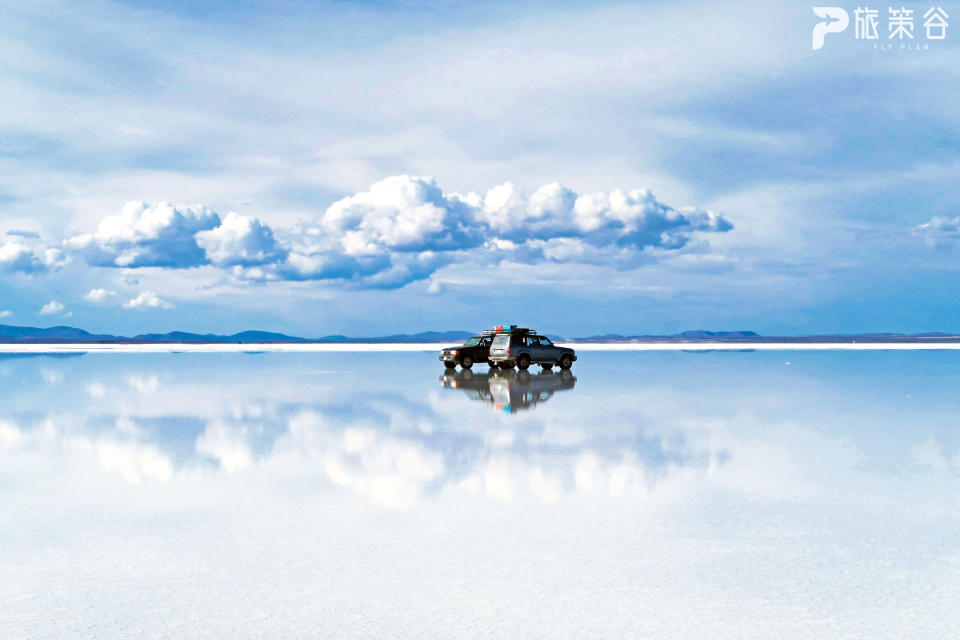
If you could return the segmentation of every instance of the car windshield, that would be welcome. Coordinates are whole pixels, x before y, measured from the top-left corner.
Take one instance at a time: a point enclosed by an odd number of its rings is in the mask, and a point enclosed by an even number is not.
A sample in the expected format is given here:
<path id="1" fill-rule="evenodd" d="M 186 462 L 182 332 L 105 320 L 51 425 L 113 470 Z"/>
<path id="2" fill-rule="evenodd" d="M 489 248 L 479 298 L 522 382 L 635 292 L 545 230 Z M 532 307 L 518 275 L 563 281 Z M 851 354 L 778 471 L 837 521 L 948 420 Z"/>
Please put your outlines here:
<path id="1" fill-rule="evenodd" d="M 478 337 L 473 337 L 466 341 L 463 346 L 468 347 L 476 346 L 480 343 L 480 338 Z"/>
<path id="2" fill-rule="evenodd" d="M 494 337 L 493 344 L 495 346 L 505 346 L 509 344 L 510 336 L 509 334 L 499 334 Z"/>

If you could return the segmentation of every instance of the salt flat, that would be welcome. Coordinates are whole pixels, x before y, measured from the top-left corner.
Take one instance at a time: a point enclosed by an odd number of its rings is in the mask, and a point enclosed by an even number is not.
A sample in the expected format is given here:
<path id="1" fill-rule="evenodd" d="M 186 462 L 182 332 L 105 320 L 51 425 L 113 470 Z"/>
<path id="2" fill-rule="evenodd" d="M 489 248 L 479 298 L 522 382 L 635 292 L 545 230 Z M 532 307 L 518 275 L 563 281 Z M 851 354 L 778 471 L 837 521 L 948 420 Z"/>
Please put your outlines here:
<path id="1" fill-rule="evenodd" d="M 661 351 L 600 353 L 580 359 L 570 372 L 445 371 L 436 358 L 431 345 L 263 345 L 264 349 L 337 348 L 389 349 L 378 353 L 121 353 L 0 354 L 0 638 L 582 638 L 945 638 L 960 628 L 958 562 L 960 432 L 956 427 L 960 355 L 951 351 L 723 351 Z M 109 345 L 122 348 L 255 349 L 257 345 Z"/>
<path id="2" fill-rule="evenodd" d="M 188 352 L 212 353 L 251 352 L 409 352 L 434 351 L 455 342 L 445 343 L 202 343 L 112 344 L 88 343 L 56 343 L 50 344 L 22 343 L 0 344 L 0 353 L 81 353 L 93 352 L 116 353 L 165 353 Z M 664 342 L 660 343 L 558 343 L 582 351 L 732 351 L 755 350 L 765 351 L 788 350 L 812 351 L 831 350 L 875 351 L 882 350 L 960 350 L 960 342 L 898 343 L 809 343 L 803 342 L 787 343 Z"/>

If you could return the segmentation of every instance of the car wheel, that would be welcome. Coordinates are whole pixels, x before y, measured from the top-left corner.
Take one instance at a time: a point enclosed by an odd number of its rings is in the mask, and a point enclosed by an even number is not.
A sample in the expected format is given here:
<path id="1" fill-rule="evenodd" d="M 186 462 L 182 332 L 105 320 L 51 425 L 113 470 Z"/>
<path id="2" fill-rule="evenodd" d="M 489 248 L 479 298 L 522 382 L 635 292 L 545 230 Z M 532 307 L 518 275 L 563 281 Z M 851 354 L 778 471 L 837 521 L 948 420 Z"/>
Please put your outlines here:
<path id="1" fill-rule="evenodd" d="M 469 369 L 472 367 L 473 363 L 472 359 L 468 356 L 466 356 L 461 359 L 460 363 L 461 367 L 465 369 Z"/>
<path id="2" fill-rule="evenodd" d="M 456 368 L 456 363 L 452 361 L 444 361 L 444 364 L 447 369 L 452 369 Z"/>
<path id="3" fill-rule="evenodd" d="M 531 364 L 531 360 L 529 355 L 524 354 L 519 357 L 517 361 L 517 365 L 518 369 L 523 370 L 527 370 Z"/>
<path id="4" fill-rule="evenodd" d="M 566 354 L 561 357 L 560 362 L 560 367 L 565 370 L 571 368 L 573 363 L 573 358 L 568 354 Z"/>

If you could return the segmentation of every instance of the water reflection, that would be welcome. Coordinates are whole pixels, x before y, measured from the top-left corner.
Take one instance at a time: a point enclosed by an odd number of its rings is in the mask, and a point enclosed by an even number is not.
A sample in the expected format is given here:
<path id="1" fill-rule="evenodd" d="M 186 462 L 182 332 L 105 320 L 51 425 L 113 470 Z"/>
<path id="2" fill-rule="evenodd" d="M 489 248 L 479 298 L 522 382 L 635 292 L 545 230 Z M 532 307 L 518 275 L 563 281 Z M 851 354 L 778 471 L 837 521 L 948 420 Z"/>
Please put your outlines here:
<path id="1" fill-rule="evenodd" d="M 543 410 L 503 422 L 480 406 L 430 391 L 427 377 L 412 377 L 409 365 L 357 368 L 350 355 L 326 354 L 322 357 L 169 355 L 138 356 L 90 356 L 51 370 L 51 361 L 22 360 L 6 377 L 21 379 L 19 385 L 8 387 L 6 401 L 0 409 L 0 439 L 7 455 L 32 453 L 50 457 L 66 455 L 130 484 L 165 483 L 185 473 L 199 481 L 214 474 L 274 474 L 278 468 L 295 469 L 327 486 L 346 488 L 378 505 L 396 509 L 407 508 L 424 497 L 450 491 L 478 493 L 509 501 L 516 494 L 532 494 L 551 502 L 566 494 L 586 491 L 617 495 L 644 493 L 674 470 L 721 466 L 729 455 L 723 446 L 712 446 L 698 434 L 656 423 L 621 402 L 567 405 L 560 413 L 546 410 L 556 391 L 572 390 L 578 381 L 569 371 L 542 373 L 499 371 L 489 374 L 450 371 L 441 382 L 508 414 L 535 407 Z"/>
<path id="2" fill-rule="evenodd" d="M 889 405 L 898 385 L 923 375 L 920 370 L 888 380 L 873 373 L 856 384 L 846 381 L 843 394 L 820 380 L 834 365 L 803 374 L 803 357 L 787 369 L 761 354 L 673 354 L 645 362 L 634 355 L 609 356 L 621 361 L 577 378 L 571 372 L 447 371 L 438 390 L 427 360 L 416 354 L 141 354 L 5 359 L 0 367 L 0 449 L 9 470 L 20 460 L 40 458 L 54 477 L 87 469 L 133 485 L 164 484 L 182 476 L 197 484 L 216 476 L 246 476 L 266 480 L 291 472 L 322 490 L 348 490 L 379 506 L 403 510 L 427 497 L 452 492 L 488 495 L 504 501 L 525 494 L 550 502 L 572 494 L 646 496 L 683 478 L 695 484 L 710 479 L 743 485 L 753 493 L 806 490 L 855 463 L 909 465 L 944 471 L 956 468 L 960 443 L 952 431 L 934 427 L 953 411 L 942 404 L 928 407 L 924 433 L 881 428 L 868 434 L 857 426 L 871 422 L 883 426 L 908 409 L 916 424 L 915 405 L 894 404 L 881 411 L 865 410 L 864 397 L 875 397 Z M 733 358 L 750 359 L 754 372 L 729 366 Z"/>
<path id="3" fill-rule="evenodd" d="M 329 637 L 487 635 L 502 637 L 742 637 L 746 627 L 758 637 L 914 637 L 918 619 L 929 637 L 951 637 L 959 588 L 956 575 L 960 447 L 960 354 L 793 354 L 761 353 L 604 354 L 577 361 L 577 381 L 556 374 L 445 376 L 439 386 L 433 354 L 97 354 L 67 358 L 0 358 L 0 601 L 0 637 Z M 511 407 L 510 415 L 488 409 L 496 403 Z"/>
<path id="4" fill-rule="evenodd" d="M 469 398 L 489 404 L 495 409 L 507 413 L 513 413 L 534 408 L 537 404 L 549 400 L 556 391 L 573 389 L 576 383 L 576 377 L 568 370 L 557 372 L 545 371 L 535 374 L 523 371 L 492 369 L 487 373 L 476 373 L 468 369 L 446 370 L 440 378 L 441 385 L 446 388 L 462 390 Z"/>

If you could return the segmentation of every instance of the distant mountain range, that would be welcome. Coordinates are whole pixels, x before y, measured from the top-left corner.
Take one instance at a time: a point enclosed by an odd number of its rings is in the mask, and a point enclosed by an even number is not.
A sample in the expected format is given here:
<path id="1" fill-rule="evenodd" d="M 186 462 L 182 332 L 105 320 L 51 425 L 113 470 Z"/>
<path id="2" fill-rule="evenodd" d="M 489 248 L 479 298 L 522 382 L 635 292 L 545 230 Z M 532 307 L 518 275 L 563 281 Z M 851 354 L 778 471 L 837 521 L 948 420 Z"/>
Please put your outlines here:
<path id="1" fill-rule="evenodd" d="M 0 325 L 0 343 L 421 343 L 426 342 L 449 343 L 462 342 L 476 333 L 467 331 L 430 331 L 413 334 L 399 334 L 371 337 L 349 337 L 342 335 L 329 335 L 316 338 L 306 338 L 265 331 L 245 331 L 229 335 L 205 334 L 177 331 L 162 334 L 154 333 L 142 334 L 131 337 L 103 334 L 94 334 L 79 328 L 64 326 L 44 328 Z M 717 331 L 696 330 L 668 335 L 631 335 L 609 334 L 578 338 L 569 338 L 547 334 L 555 341 L 579 343 L 651 342 L 749 342 L 766 343 L 789 342 L 960 342 L 960 334 L 937 333 L 903 334 L 893 333 L 839 334 L 786 336 L 762 336 L 752 331 Z"/>
<path id="2" fill-rule="evenodd" d="M 415 342 L 451 342 L 462 341 L 475 334 L 465 331 L 449 331 L 443 332 L 431 331 L 414 334 L 396 334 L 388 336 L 353 338 L 341 335 L 330 335 L 317 338 L 304 338 L 272 332 L 250 330 L 228 335 L 194 333 L 181 331 L 141 334 L 130 337 L 106 334 L 94 334 L 79 328 L 64 326 L 44 328 L 0 325 L 0 343 L 297 343 L 331 343 L 344 342 L 362 343 L 385 342 L 392 343 Z"/>

